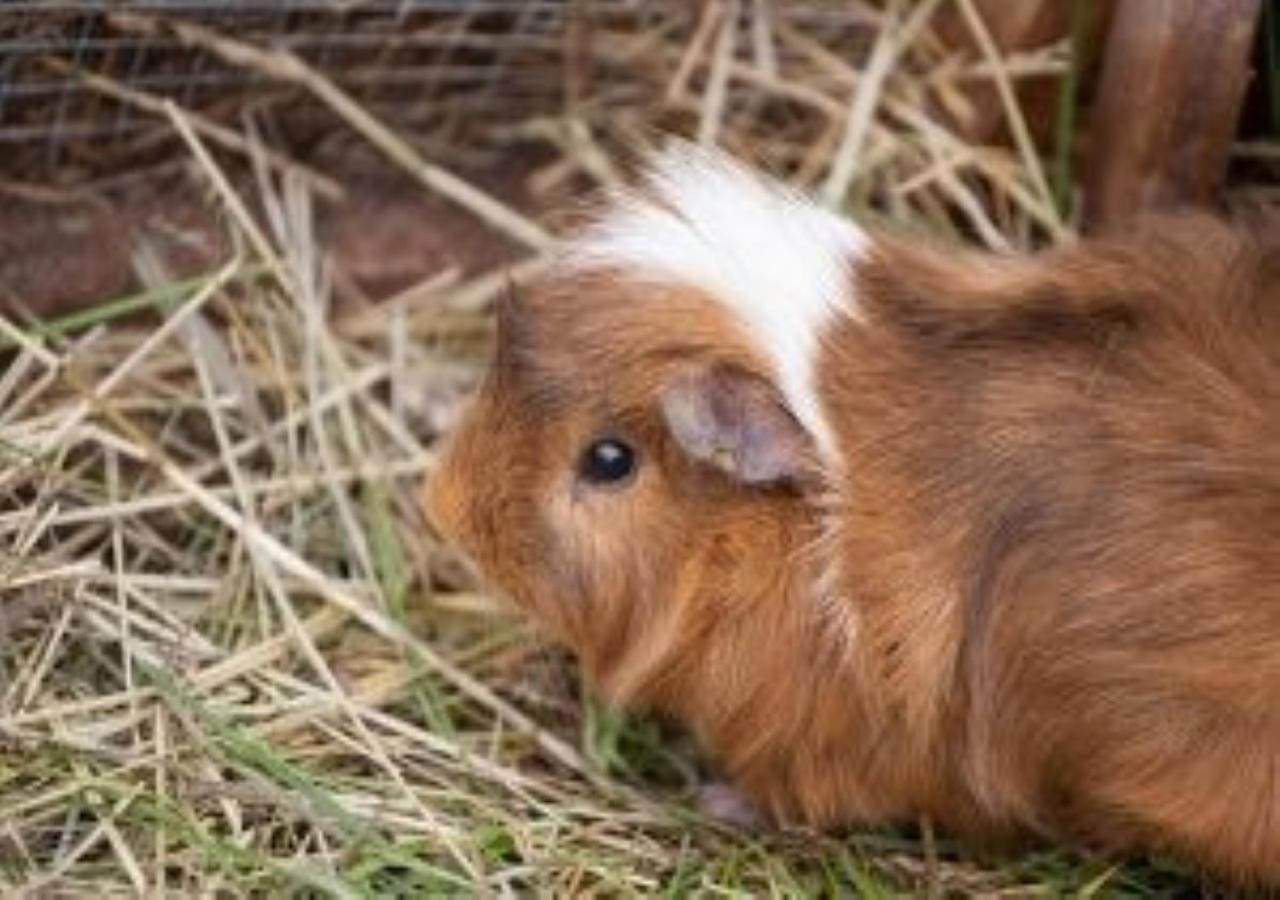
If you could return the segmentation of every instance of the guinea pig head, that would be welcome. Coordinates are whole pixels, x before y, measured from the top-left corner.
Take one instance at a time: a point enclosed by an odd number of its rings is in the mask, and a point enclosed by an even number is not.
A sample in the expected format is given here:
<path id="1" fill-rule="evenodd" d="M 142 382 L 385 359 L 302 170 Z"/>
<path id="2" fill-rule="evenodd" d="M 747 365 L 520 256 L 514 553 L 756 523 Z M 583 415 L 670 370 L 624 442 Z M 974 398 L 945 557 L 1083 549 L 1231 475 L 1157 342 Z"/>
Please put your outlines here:
<path id="1" fill-rule="evenodd" d="M 576 652 L 589 676 L 613 699 L 679 707 L 681 687 L 715 656 L 751 657 L 721 644 L 740 622 L 768 629 L 769 614 L 813 578 L 804 552 L 818 528 L 811 494 L 822 489 L 824 436 L 788 384 L 802 379 L 754 340 L 750 320 L 725 299 L 738 268 L 729 252 L 742 254 L 744 234 L 733 248 L 706 243 L 689 208 L 698 191 L 686 190 L 617 207 L 572 247 L 551 273 L 526 289 L 513 290 L 499 302 L 494 361 L 468 412 L 447 440 L 424 492 L 428 515 L 442 533 L 471 557 L 488 580 Z M 769 206 L 754 211 L 757 226 L 786 201 L 748 185 L 723 185 L 722 195 Z M 769 293 L 771 260 L 762 253 L 786 248 L 758 246 L 763 255 L 751 262 L 762 277 L 736 289 Z M 716 187 L 691 177 L 687 158 L 681 175 L 692 188 Z M 720 170 L 719 177 L 746 178 L 744 173 Z M 776 296 L 781 309 L 794 297 Z"/>
<path id="2" fill-rule="evenodd" d="M 431 521 L 474 560 L 485 576 L 579 654 L 589 673 L 612 695 L 636 699 L 686 656 L 687 645 L 737 608 L 778 591 L 806 516 L 800 497 L 814 468 L 812 441 L 782 401 L 763 365 L 733 336 L 734 326 L 698 293 L 675 287 L 630 283 L 619 275 L 598 274 L 553 281 L 504 299 L 499 310 L 495 359 L 476 399 L 445 447 L 426 492 Z"/>

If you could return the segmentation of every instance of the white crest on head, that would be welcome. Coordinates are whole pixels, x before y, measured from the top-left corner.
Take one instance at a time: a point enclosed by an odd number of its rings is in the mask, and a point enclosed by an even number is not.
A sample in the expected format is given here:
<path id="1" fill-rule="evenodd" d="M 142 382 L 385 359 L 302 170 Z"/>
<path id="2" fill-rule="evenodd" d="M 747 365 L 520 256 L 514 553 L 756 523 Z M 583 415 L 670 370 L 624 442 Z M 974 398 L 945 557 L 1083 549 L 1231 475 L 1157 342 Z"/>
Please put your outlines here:
<path id="1" fill-rule="evenodd" d="M 582 268 L 619 267 L 638 277 L 693 286 L 709 294 L 733 313 L 774 366 L 777 383 L 792 414 L 811 435 L 823 460 L 837 462 L 835 441 L 815 389 L 813 371 L 821 336 L 835 315 L 856 313 L 850 291 L 852 265 L 865 253 L 868 239 L 860 229 L 783 185 L 762 178 L 728 156 L 687 144 L 680 144 L 656 157 L 645 178 L 654 196 L 624 195 L 570 250 L 569 265 Z"/>

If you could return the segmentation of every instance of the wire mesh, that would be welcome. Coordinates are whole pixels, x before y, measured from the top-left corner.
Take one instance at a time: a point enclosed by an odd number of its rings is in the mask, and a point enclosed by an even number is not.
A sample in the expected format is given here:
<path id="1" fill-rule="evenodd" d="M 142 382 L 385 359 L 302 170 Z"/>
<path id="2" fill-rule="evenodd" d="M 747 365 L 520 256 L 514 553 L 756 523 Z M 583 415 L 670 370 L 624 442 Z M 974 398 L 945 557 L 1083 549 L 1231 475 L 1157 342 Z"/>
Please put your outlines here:
<path id="1" fill-rule="evenodd" d="M 293 148 L 312 146 L 337 119 L 298 84 L 211 51 L 207 42 L 189 40 L 191 27 L 255 47 L 286 50 L 344 91 L 363 108 L 411 139 L 456 153 L 510 139 L 512 129 L 587 97 L 592 108 L 635 109 L 640 120 L 672 105 L 660 102 L 683 48 L 694 42 L 708 12 L 729 12 L 738 29 L 735 53 L 753 53 L 752 31 L 765 17 L 798 25 L 852 62 L 861 58 L 880 14 L 875 4 L 854 0 L 838 3 L 779 0 L 244 0 L 0 0 L 0 174 L 73 180 L 79 173 L 109 173 L 172 149 L 175 134 L 159 108 L 165 99 L 239 132 L 247 114 L 268 114 L 273 129 Z M 748 79 L 741 96 L 752 117 L 774 138 L 796 118 L 755 114 L 770 109 Z M 611 49 L 581 44 L 607 32 Z M 801 143 L 811 143 L 817 127 L 807 121 Z M 583 69 L 590 69 L 591 90 L 583 89 Z M 759 59 L 758 71 L 770 71 L 772 60 Z M 766 93 L 786 98 L 786 85 Z"/>
<path id="2" fill-rule="evenodd" d="M 302 120 L 315 111 L 298 90 L 259 71 L 231 64 L 203 48 L 188 46 L 173 26 L 194 25 L 261 46 L 284 48 L 322 73 L 374 114 L 419 125 L 449 110 L 449 99 L 464 91 L 470 105 L 517 106 L 528 112 L 555 103 L 559 97 L 561 45 L 567 21 L 580 4 L 545 0 L 371 0 L 348 2 L 317 0 L 155 0 L 148 2 L 29 2 L 9 0 L 0 7 L 0 168 L 49 171 L 70 162 L 93 169 L 108 169 L 163 143 L 170 130 L 164 121 L 85 83 L 88 73 L 136 95 L 170 100 L 219 120 L 233 119 L 247 108 L 270 107 L 286 119 Z M 593 3 L 634 15 L 644 3 Z"/>

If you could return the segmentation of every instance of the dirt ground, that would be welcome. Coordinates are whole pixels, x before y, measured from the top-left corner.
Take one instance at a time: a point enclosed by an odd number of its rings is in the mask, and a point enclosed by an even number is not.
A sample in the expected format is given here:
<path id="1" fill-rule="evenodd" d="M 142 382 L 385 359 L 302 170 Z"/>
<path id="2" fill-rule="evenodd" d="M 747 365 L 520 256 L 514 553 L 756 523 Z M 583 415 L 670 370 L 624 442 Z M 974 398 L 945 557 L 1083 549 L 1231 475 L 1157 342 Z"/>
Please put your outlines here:
<path id="1" fill-rule="evenodd" d="M 185 168 L 164 165 L 128 173 L 101 187 L 63 190 L 0 182 L 0 307 L 10 312 L 48 318 L 123 296 L 139 288 L 131 256 L 143 240 L 158 250 L 176 278 L 208 270 L 225 258 L 229 248 L 213 205 Z M 385 298 L 449 270 L 464 278 L 513 260 L 518 249 L 469 214 L 436 197 L 386 165 L 346 165 L 339 180 L 346 194 L 341 202 L 317 201 L 317 232 L 333 267 L 337 303 L 363 303 Z M 507 202 L 526 210 L 538 205 L 524 183 L 533 163 L 527 154 L 511 154 L 466 174 L 478 185 Z M 254 198 L 259 192 L 247 184 L 241 195 Z"/>

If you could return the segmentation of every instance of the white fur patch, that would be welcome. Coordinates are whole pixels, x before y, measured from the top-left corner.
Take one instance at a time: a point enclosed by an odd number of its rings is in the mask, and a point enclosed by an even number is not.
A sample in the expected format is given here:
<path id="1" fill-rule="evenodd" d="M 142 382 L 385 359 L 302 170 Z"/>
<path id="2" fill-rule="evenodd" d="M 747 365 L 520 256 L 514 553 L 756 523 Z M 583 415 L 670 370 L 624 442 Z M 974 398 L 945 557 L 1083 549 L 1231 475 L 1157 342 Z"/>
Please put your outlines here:
<path id="1" fill-rule="evenodd" d="M 733 312 L 774 365 L 778 384 L 792 413 L 811 435 L 827 463 L 837 462 L 835 441 L 815 389 L 813 372 L 820 337 L 836 314 L 857 312 L 850 291 L 852 265 L 866 252 L 868 239 L 860 229 L 783 185 L 763 179 L 729 157 L 684 143 L 658 156 L 646 177 L 655 198 L 627 194 L 570 250 L 569 265 L 581 267 L 622 267 L 639 277 L 692 286 L 709 293 Z"/>

